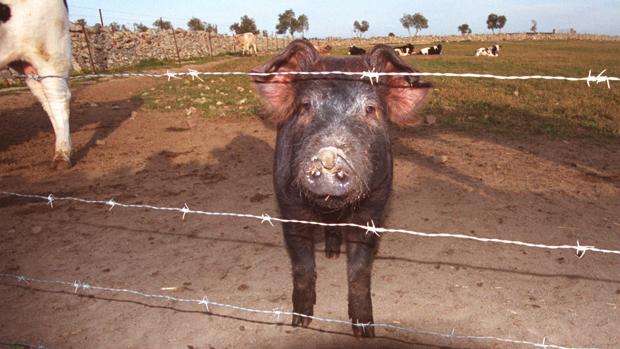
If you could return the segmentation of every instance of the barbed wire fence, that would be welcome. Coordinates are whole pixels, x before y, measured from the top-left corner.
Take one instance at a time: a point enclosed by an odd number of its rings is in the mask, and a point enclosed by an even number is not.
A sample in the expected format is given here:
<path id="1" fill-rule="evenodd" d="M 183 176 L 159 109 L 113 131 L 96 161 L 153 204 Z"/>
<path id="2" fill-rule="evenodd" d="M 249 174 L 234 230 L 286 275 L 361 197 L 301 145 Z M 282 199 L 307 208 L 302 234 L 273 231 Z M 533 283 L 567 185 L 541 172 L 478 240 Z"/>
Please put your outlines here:
<path id="1" fill-rule="evenodd" d="M 280 322 L 283 317 L 297 316 L 310 319 L 319 322 L 360 327 L 369 327 L 389 329 L 405 333 L 435 337 L 451 340 L 470 340 L 501 343 L 534 347 L 539 348 L 562 349 L 597 349 L 593 348 L 569 347 L 547 343 L 546 336 L 539 342 L 490 336 L 462 335 L 456 333 L 455 329 L 448 333 L 420 330 L 387 323 L 361 323 L 348 320 L 333 319 L 303 314 L 284 310 L 280 308 L 272 309 L 260 309 L 218 302 L 205 296 L 199 299 L 183 298 L 160 294 L 151 294 L 131 289 L 107 287 L 86 283 L 77 280 L 72 282 L 64 280 L 40 279 L 22 275 L 0 273 L 0 278 L 7 278 L 15 280 L 19 283 L 34 283 L 59 286 L 72 290 L 76 296 L 81 289 L 84 293 L 95 291 L 106 293 L 126 294 L 144 298 L 198 305 L 202 307 L 207 314 L 211 314 L 213 308 L 224 308 L 242 312 L 268 316 L 273 317 L 275 321 Z"/>
<path id="2" fill-rule="evenodd" d="M 511 240 L 479 237 L 461 234 L 419 232 L 405 229 L 393 229 L 375 226 L 372 220 L 365 225 L 350 223 L 330 223 L 306 221 L 273 217 L 265 213 L 259 215 L 255 214 L 224 212 L 215 212 L 190 209 L 187 204 L 180 208 L 118 202 L 113 199 L 105 200 L 97 200 L 72 197 L 57 197 L 52 194 L 46 195 L 27 194 L 4 191 L 0 191 L 1 195 L 41 200 L 46 201 L 49 206 L 53 208 L 55 202 L 63 201 L 106 206 L 110 211 L 116 207 L 130 209 L 144 209 L 180 213 L 183 220 L 188 214 L 208 216 L 218 216 L 253 219 L 273 226 L 275 222 L 358 228 L 369 234 L 397 233 L 412 236 L 431 238 L 448 238 L 552 250 L 573 250 L 580 259 L 587 251 L 605 254 L 620 255 L 620 250 L 605 249 L 581 244 L 578 240 L 576 244 L 552 245 Z M 217 302 L 205 297 L 200 299 L 182 298 L 159 294 L 153 294 L 126 288 L 117 288 L 93 285 L 78 281 L 71 282 L 65 280 L 41 279 L 23 275 L 0 274 L 0 278 L 14 279 L 19 283 L 35 283 L 59 286 L 72 289 L 75 295 L 81 290 L 85 292 L 93 291 L 126 294 L 138 297 L 199 305 L 205 309 L 207 313 L 211 313 L 210 306 L 215 308 L 219 307 L 243 312 L 276 317 L 277 322 L 282 317 L 295 315 L 326 323 L 363 327 L 368 326 L 394 330 L 405 333 L 431 336 L 445 339 L 483 341 L 543 348 L 572 349 L 593 349 L 591 348 L 577 348 L 546 343 L 546 337 L 539 342 L 488 336 L 457 335 L 454 330 L 449 333 L 419 330 L 387 323 L 361 324 L 349 321 L 312 316 L 279 309 L 267 310 Z M 185 78 L 203 81 L 202 77 L 211 76 L 233 76 L 266 77 L 278 75 L 309 76 L 321 77 L 338 75 L 368 79 L 371 84 L 378 83 L 381 77 L 390 76 L 473 78 L 503 80 L 539 80 L 575 82 L 586 82 L 587 86 L 605 84 L 611 89 L 611 82 L 620 82 L 620 77 L 606 76 L 606 69 L 594 76 L 591 69 L 586 77 L 574 77 L 537 75 L 518 76 L 470 73 L 416 72 L 383 72 L 369 71 L 357 72 L 335 71 L 311 72 L 276 72 L 268 73 L 235 71 L 225 72 L 200 71 L 189 69 L 185 71 L 172 71 L 168 70 L 164 73 L 138 73 L 130 72 L 89 74 L 74 76 L 40 75 L 17 75 L 16 78 L 40 80 L 54 78 L 70 80 L 79 80 L 105 78 L 129 78 L 133 77 L 164 78 L 168 81 Z"/>
<path id="3" fill-rule="evenodd" d="M 35 199 L 44 202 L 52 208 L 56 202 L 68 202 L 104 206 L 110 211 L 117 207 L 127 209 L 142 209 L 175 213 L 180 213 L 183 220 L 189 215 L 216 216 L 260 220 L 260 224 L 267 223 L 274 227 L 274 222 L 357 228 L 368 234 L 399 233 L 412 236 L 432 238 L 450 238 L 470 240 L 481 242 L 514 245 L 526 247 L 556 250 L 574 250 L 580 259 L 588 251 L 606 254 L 620 255 L 620 251 L 581 245 L 578 240 L 576 245 L 550 245 L 492 238 L 484 238 L 460 234 L 434 233 L 425 233 L 402 229 L 392 229 L 380 227 L 376 227 L 372 221 L 364 225 L 349 223 L 330 223 L 285 219 L 271 216 L 265 213 L 259 215 L 253 214 L 226 212 L 215 212 L 190 209 L 186 203 L 182 208 L 174 207 L 168 207 L 145 204 L 134 204 L 118 202 L 113 199 L 105 200 L 97 200 L 74 197 L 57 197 L 52 194 L 42 195 L 0 191 L 1 195 L 19 198 Z M 431 336 L 445 339 L 458 340 L 491 341 L 502 343 L 543 348 L 576 349 L 576 348 L 546 343 L 546 337 L 539 342 L 513 339 L 491 336 L 477 336 L 456 334 L 454 330 L 449 333 L 419 330 L 387 323 L 376 323 L 372 324 L 354 323 L 350 321 L 313 316 L 277 309 L 261 309 L 231 304 L 220 303 L 206 296 L 200 299 L 182 298 L 159 294 L 152 294 L 127 288 L 117 288 L 93 285 L 76 280 L 72 282 L 64 280 L 42 279 L 21 275 L 0 273 L 0 278 L 7 278 L 15 280 L 19 283 L 35 283 L 59 286 L 72 289 L 76 296 L 80 290 L 84 292 L 93 291 L 127 294 L 138 297 L 183 303 L 196 304 L 204 307 L 207 313 L 211 312 L 210 307 L 219 307 L 249 313 L 274 316 L 278 322 L 282 316 L 299 316 L 326 323 L 363 327 L 368 326 L 394 330 L 405 333 Z"/>
<path id="4" fill-rule="evenodd" d="M 587 76 L 581 77 L 550 76 L 544 75 L 524 75 L 524 76 L 471 73 L 418 72 L 388 72 L 364 71 L 360 72 L 340 71 L 308 71 L 270 72 L 266 73 L 258 72 L 250 72 L 234 71 L 226 72 L 198 71 L 190 68 L 186 71 L 172 71 L 168 70 L 164 73 L 137 73 L 129 72 L 88 74 L 73 76 L 43 75 L 16 75 L 17 78 L 40 80 L 52 78 L 57 78 L 71 80 L 79 80 L 101 78 L 123 78 L 136 77 L 165 78 L 169 81 L 185 77 L 189 77 L 193 80 L 197 79 L 203 81 L 200 76 L 237 76 L 266 77 L 280 75 L 307 76 L 334 76 L 338 75 L 342 76 L 357 77 L 361 79 L 368 79 L 372 83 L 379 82 L 380 77 L 387 76 L 438 77 L 469 78 L 477 78 L 503 80 L 548 80 L 578 82 L 586 82 L 589 88 L 593 84 L 606 84 L 610 90 L 612 81 L 620 81 L 620 77 L 606 76 L 606 69 L 602 70 L 599 74 L 593 76 L 591 68 Z"/>

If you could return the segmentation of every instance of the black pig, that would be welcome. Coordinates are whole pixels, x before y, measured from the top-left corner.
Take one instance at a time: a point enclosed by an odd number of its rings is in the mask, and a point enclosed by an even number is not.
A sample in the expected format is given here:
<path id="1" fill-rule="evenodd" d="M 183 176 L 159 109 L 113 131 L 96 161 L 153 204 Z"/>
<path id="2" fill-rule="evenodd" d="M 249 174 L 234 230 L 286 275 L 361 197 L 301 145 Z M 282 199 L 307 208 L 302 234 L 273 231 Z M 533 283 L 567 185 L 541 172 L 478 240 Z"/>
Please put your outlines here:
<path id="1" fill-rule="evenodd" d="M 387 120 L 400 124 L 409 124 L 414 118 L 414 111 L 429 91 L 429 85 L 409 76 L 384 76 L 372 84 L 359 76 L 334 75 L 323 76 L 293 75 L 277 75 L 255 78 L 257 89 L 267 109 L 278 125 L 273 181 L 281 213 L 284 218 L 334 223 L 349 222 L 365 225 L 373 221 L 377 226 L 383 223 L 383 212 L 391 190 L 393 166 Z M 313 315 L 313 307 L 316 301 L 315 284 L 316 278 L 314 248 L 315 234 L 324 232 L 327 258 L 339 257 L 341 241 L 346 241 L 348 288 L 348 313 L 353 323 L 368 324 L 373 322 L 371 294 L 370 288 L 372 263 L 378 247 L 378 236 L 356 228 L 343 228 L 285 223 L 283 227 L 284 237 L 292 264 L 294 313 Z M 307 41 L 297 40 L 287 46 L 284 51 L 263 66 L 256 68 L 255 72 L 318 71 L 342 71 L 415 72 L 412 68 L 402 62 L 391 47 L 377 44 L 367 55 L 345 58 L 321 57 L 315 48 Z M 374 326 L 352 326 L 355 336 L 374 337 Z M 293 316 L 292 325 L 307 327 L 312 319 L 302 316 Z"/>

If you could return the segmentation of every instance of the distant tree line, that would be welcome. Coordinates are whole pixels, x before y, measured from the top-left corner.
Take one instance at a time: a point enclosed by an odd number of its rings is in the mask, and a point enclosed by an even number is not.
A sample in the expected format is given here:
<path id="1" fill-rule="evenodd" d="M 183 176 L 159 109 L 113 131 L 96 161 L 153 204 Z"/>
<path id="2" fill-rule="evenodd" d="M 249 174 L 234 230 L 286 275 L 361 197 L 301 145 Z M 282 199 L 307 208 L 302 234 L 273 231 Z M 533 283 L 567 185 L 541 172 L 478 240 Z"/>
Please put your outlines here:
<path id="1" fill-rule="evenodd" d="M 275 33 L 280 35 L 287 34 L 294 38 L 295 33 L 300 33 L 303 38 L 305 36 L 305 32 L 309 30 L 309 18 L 304 14 L 297 15 L 293 9 L 288 9 L 278 15 L 278 19 L 275 28 Z M 414 37 L 418 35 L 420 31 L 429 28 L 429 21 L 422 13 L 418 12 L 413 14 L 405 13 L 400 19 L 400 23 L 408 32 L 410 39 L 412 36 L 412 30 L 414 30 Z M 250 32 L 258 35 L 269 36 L 269 31 L 265 30 L 260 31 L 257 27 L 255 20 L 247 15 L 243 15 L 239 21 L 230 25 L 229 30 L 235 34 L 238 34 Z M 203 21 L 199 18 L 193 16 L 187 23 L 188 30 L 193 31 L 204 31 L 214 33 L 218 33 L 218 29 L 217 25 Z M 487 28 L 491 30 L 494 35 L 496 30 L 501 33 L 507 22 L 507 16 L 490 13 L 487 18 L 486 22 Z M 353 23 L 353 31 L 357 37 L 361 38 L 369 29 L 370 25 L 367 20 L 355 20 Z M 171 21 L 160 18 L 152 23 L 152 28 L 164 30 L 173 28 Z M 125 25 L 112 22 L 105 26 L 111 31 L 129 31 L 132 30 Z M 469 24 L 463 23 L 457 27 L 458 32 L 464 35 L 468 35 L 473 32 Z M 133 31 L 138 32 L 148 31 L 149 27 L 140 22 L 133 24 Z M 538 29 L 536 20 L 532 20 L 532 25 L 529 32 L 536 33 Z M 75 21 L 77 24 L 87 26 L 86 20 L 82 18 Z M 99 30 L 103 27 L 98 23 L 92 26 L 95 30 Z M 389 34 L 394 37 L 394 32 Z"/>

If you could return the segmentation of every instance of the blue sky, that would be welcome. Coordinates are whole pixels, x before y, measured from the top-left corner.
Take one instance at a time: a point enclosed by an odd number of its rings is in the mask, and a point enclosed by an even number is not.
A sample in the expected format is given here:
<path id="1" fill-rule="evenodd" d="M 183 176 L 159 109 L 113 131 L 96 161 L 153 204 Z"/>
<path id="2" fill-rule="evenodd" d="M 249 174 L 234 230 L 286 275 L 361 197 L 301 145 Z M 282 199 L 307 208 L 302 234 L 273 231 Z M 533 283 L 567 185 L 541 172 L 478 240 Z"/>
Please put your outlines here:
<path id="1" fill-rule="evenodd" d="M 455 0 L 373 0 L 341 0 L 337 1 L 317 0 L 260 1 L 238 0 L 179 0 L 175 1 L 137 0 L 69 0 L 70 19 L 85 18 L 91 25 L 99 20 L 97 9 L 102 8 L 105 23 L 113 21 L 123 24 L 142 22 L 149 26 L 160 16 L 171 21 L 175 27 L 185 27 L 189 18 L 195 16 L 206 22 L 217 24 L 221 32 L 228 32 L 228 27 L 245 14 L 255 19 L 259 30 L 275 31 L 278 14 L 290 8 L 298 14 L 305 14 L 309 17 L 310 27 L 306 37 L 353 36 L 352 26 L 353 20 L 368 20 L 371 28 L 365 36 L 384 35 L 390 32 L 404 36 L 408 32 L 400 25 L 399 18 L 405 13 L 421 12 L 429 19 L 429 28 L 421 34 L 455 34 L 459 24 L 468 23 L 475 33 L 488 33 L 485 22 L 488 14 L 492 12 L 508 17 L 505 32 L 528 31 L 534 18 L 537 22 L 539 31 L 550 31 L 555 28 L 566 29 L 573 27 L 580 33 L 588 33 L 620 35 L 620 0 L 552 0 L 546 1 L 520 0 L 498 0 L 492 1 L 470 0 L 465 1 Z"/>

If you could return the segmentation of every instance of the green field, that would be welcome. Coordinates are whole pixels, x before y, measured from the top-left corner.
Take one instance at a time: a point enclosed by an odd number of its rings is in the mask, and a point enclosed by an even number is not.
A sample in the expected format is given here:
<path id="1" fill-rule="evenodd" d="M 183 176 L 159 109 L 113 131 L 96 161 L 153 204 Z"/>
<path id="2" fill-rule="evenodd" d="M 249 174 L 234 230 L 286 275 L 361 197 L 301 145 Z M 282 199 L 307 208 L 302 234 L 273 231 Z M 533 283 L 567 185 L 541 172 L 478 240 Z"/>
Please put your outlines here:
<path id="1" fill-rule="evenodd" d="M 546 81 L 539 80 L 517 81 L 505 81 L 471 78 L 428 78 L 434 85 L 434 92 L 429 102 L 421 112 L 422 116 L 429 114 L 437 118 L 438 126 L 467 131 L 477 131 L 519 136 L 543 134 L 555 137 L 620 138 L 620 84 L 612 82 L 612 90 L 603 84 L 587 87 L 586 82 Z M 420 56 L 404 57 L 407 62 L 424 72 L 485 73 L 501 75 L 558 75 L 574 77 L 585 77 L 592 68 L 594 75 L 606 68 L 608 76 L 620 76 L 620 42 L 570 41 L 522 41 L 518 42 L 503 42 L 500 57 L 474 57 L 473 53 L 479 47 L 493 44 L 476 42 L 444 43 L 444 53 L 440 56 Z M 175 81 L 143 94 L 147 108 L 162 110 L 194 108 L 206 117 L 260 117 L 260 103 L 254 94 L 250 79 L 246 77 L 205 78 L 205 82 Z M 211 69 L 217 71 L 247 71 L 267 60 L 268 56 L 241 58 L 224 62 Z M 344 54 L 344 48 L 339 48 L 336 53 Z"/>

